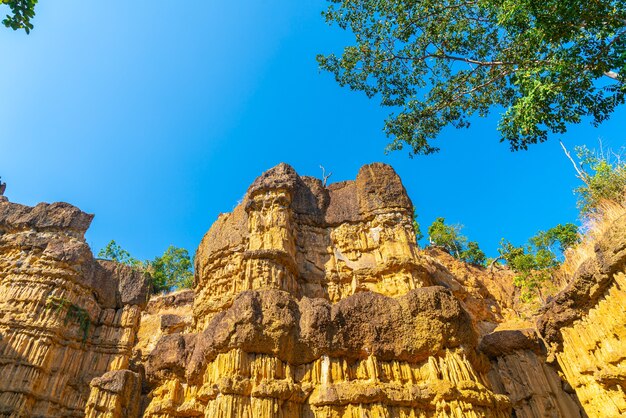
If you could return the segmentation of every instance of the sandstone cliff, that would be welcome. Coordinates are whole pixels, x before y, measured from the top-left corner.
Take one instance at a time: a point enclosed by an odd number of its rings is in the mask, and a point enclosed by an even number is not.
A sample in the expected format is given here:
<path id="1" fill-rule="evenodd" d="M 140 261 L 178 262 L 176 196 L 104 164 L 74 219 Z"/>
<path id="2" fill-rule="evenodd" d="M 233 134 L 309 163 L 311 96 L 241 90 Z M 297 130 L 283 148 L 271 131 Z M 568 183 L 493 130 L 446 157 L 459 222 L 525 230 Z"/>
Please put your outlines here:
<path id="1" fill-rule="evenodd" d="M 625 416 L 626 319 L 625 315 L 626 217 L 615 220 L 599 239 L 593 256 L 583 263 L 566 288 L 533 318 L 522 306 L 510 271 L 469 266 L 436 249 L 418 249 L 412 226 L 412 204 L 393 168 L 382 164 L 363 166 L 355 180 L 324 186 L 319 180 L 298 175 L 290 166 L 281 163 L 258 178 L 232 213 L 220 215 L 197 249 L 194 289 L 148 298 L 148 278 L 133 269 L 94 259 L 83 237 L 92 217 L 67 204 L 42 204 L 32 208 L 0 201 L 0 377 L 0 415 L 8 417 L 233 417 L 285 418 L 428 417 L 600 417 Z"/>
<path id="2" fill-rule="evenodd" d="M 355 180 L 323 187 L 319 180 L 298 176 L 291 167 L 281 164 L 257 178 L 233 213 L 221 215 L 201 243 L 196 256 L 196 277 L 192 332 L 163 336 L 147 359 L 147 376 L 152 388 L 145 417 L 211 416 L 220 417 L 343 417 L 511 416 L 513 410 L 520 416 L 575 416 L 581 413 L 574 396 L 563 391 L 561 378 L 546 362 L 539 343 L 521 343 L 485 356 L 477 347 L 481 336 L 496 329 L 501 323 L 515 317 L 515 293 L 510 272 L 492 272 L 463 264 L 435 250 L 421 251 L 416 245 L 412 222 L 413 207 L 397 174 L 388 166 L 376 163 L 362 168 Z M 532 364 L 528 378 L 519 382 L 517 374 Z M 531 330 L 525 339 L 538 338 Z"/>
<path id="3" fill-rule="evenodd" d="M 126 267 L 111 262 L 95 260 L 83 237 L 93 217 L 65 203 L 40 204 L 35 207 L 28 207 L 3 201 L 0 205 L 0 416 L 15 417 L 84 417 L 92 380 L 108 372 L 127 368 L 136 339 L 141 309 L 146 306 L 148 295 L 148 282 L 146 277 Z"/>

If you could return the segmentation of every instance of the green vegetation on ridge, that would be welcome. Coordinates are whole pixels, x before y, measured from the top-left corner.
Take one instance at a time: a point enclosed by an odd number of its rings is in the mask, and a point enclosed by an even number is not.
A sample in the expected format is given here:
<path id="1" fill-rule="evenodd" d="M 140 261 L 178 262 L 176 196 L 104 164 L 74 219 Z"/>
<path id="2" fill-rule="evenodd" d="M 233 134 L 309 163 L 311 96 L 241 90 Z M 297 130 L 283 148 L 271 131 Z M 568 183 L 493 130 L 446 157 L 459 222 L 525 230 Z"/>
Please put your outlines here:
<path id="1" fill-rule="evenodd" d="M 566 250 L 574 247 L 582 240 L 576 224 L 566 223 L 557 225 L 545 231 L 540 231 L 530 238 L 526 244 L 517 246 L 503 238 L 496 258 L 490 261 L 491 267 L 501 260 L 515 272 L 514 285 L 520 289 L 522 301 L 528 302 L 537 296 L 543 302 L 542 288 L 553 280 L 555 273 L 563 261 Z M 566 154 L 574 164 L 578 177 L 583 183 L 575 189 L 582 221 L 600 211 L 604 202 L 623 204 L 626 197 L 626 163 L 621 160 L 621 155 L 610 150 L 596 152 L 585 147 L 576 147 L 576 161 L 564 147 Z M 442 248 L 458 259 L 474 265 L 485 266 L 487 262 L 485 255 L 476 242 L 470 241 L 461 233 L 462 225 L 447 225 L 444 218 L 439 217 L 428 227 L 428 237 L 430 245 Z M 422 238 L 416 212 L 413 219 L 413 225 L 418 241 Z"/>
<path id="2" fill-rule="evenodd" d="M 187 250 L 170 245 L 162 255 L 154 258 L 153 260 L 142 262 L 133 257 L 113 240 L 98 252 L 98 257 L 118 262 L 146 272 L 150 274 L 152 286 L 155 293 L 168 292 L 174 289 L 189 288 L 193 288 L 193 265 Z"/>

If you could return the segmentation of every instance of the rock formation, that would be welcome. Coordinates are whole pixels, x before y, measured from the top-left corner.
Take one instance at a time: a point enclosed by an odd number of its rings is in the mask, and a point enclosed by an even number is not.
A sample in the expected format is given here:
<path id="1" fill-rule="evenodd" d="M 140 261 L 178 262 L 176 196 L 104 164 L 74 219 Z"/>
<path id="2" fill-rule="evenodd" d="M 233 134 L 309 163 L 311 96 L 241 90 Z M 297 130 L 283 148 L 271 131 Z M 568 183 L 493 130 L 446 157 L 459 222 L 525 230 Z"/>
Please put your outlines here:
<path id="1" fill-rule="evenodd" d="M 85 415 L 85 406 L 90 394 L 90 382 L 108 372 L 128 368 L 136 337 L 141 311 L 148 301 L 148 280 L 143 274 L 112 262 L 95 260 L 83 236 L 93 217 L 66 203 L 45 204 L 29 207 L 0 201 L 0 417 L 81 417 Z"/>
<path id="2" fill-rule="evenodd" d="M 626 416 L 626 226 L 626 214 L 615 219 L 596 243 L 594 254 L 582 262 L 568 286 L 552 300 L 538 320 L 538 328 L 547 343 L 551 356 L 555 357 L 568 383 L 575 391 L 586 413 L 590 416 Z"/>
<path id="3" fill-rule="evenodd" d="M 481 335 L 493 331 L 511 312 L 512 275 L 503 273 L 504 280 L 489 280 L 484 270 L 466 266 L 437 253 L 418 250 L 412 225 L 413 207 L 398 176 L 388 165 L 374 164 L 361 168 L 356 180 L 323 186 L 319 180 L 298 176 L 291 167 L 281 164 L 257 178 L 233 213 L 221 215 L 202 241 L 196 255 L 196 281 L 192 332 L 164 336 L 147 358 L 147 376 L 153 388 L 145 417 L 211 416 L 216 417 L 345 417 L 510 416 L 513 408 L 523 416 L 541 416 L 545 411 L 564 418 L 579 405 L 563 390 L 557 373 L 545 363 L 541 350 L 524 343 L 506 351 L 490 353 L 491 359 L 476 349 Z M 536 366 L 529 390 L 522 390 L 500 375 L 521 369 L 527 360 Z"/>
<path id="4" fill-rule="evenodd" d="M 413 206 L 393 168 L 379 163 L 363 166 L 355 180 L 325 186 L 320 180 L 300 176 L 289 166 L 281 163 L 258 178 L 232 213 L 221 215 L 204 237 L 196 253 L 194 289 L 153 297 L 148 301 L 148 277 L 125 266 L 94 259 L 83 237 L 92 217 L 65 203 L 41 204 L 33 208 L 0 201 L 0 377 L 0 413 L 2 417 L 200 417 L 232 418 L 481 417 L 600 417 L 625 415 L 626 319 L 625 313 L 626 217 L 613 223 L 568 285 L 537 315 L 538 323 L 518 318 L 520 303 L 512 272 L 466 265 L 438 249 L 418 249 L 412 225 Z"/>

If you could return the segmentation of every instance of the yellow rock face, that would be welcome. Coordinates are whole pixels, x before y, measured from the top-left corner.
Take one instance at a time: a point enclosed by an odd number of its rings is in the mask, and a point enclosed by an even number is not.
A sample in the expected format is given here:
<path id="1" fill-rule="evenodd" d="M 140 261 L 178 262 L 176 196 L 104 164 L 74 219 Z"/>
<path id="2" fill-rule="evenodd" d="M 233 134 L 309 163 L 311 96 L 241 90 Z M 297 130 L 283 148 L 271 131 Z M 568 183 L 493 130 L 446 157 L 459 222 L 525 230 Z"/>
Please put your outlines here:
<path id="1" fill-rule="evenodd" d="M 188 331 L 192 323 L 192 309 L 194 294 L 192 290 L 183 290 L 164 295 L 153 297 L 141 314 L 141 319 L 137 336 L 137 342 L 134 348 L 137 353 L 140 354 L 143 361 L 151 353 L 159 339 L 166 335 Z"/>
<path id="2" fill-rule="evenodd" d="M 84 417 L 84 410 L 90 391 L 89 384 L 93 378 L 101 376 L 108 371 L 127 368 L 134 343 L 140 316 L 140 306 L 145 304 L 147 296 L 147 285 L 129 269 L 120 269 L 112 263 L 95 261 L 83 237 L 92 217 L 67 204 L 39 205 L 34 208 L 3 202 L 0 206 L 0 330 L 0 416 L 13 417 Z M 137 279 L 137 294 L 120 296 L 119 287 L 128 282 Z M 122 270 L 129 277 L 123 278 L 119 275 Z"/>
<path id="3" fill-rule="evenodd" d="M 589 416 L 601 417 L 626 415 L 626 277 L 623 272 L 614 275 L 614 282 L 607 293 L 587 315 L 561 331 L 563 336 L 563 350 L 557 354 L 558 362 L 567 380 L 575 390 L 585 410 Z"/>
<path id="4" fill-rule="evenodd" d="M 32 208 L 0 201 L 0 417 L 172 418 L 177 417 L 233 418 L 369 418 L 474 417 L 561 418 L 626 416 L 626 217 L 617 220 L 597 243 L 592 259 L 584 262 L 568 286 L 539 313 L 537 325 L 515 321 L 519 307 L 510 271 L 469 266 L 436 249 L 418 250 L 412 225 L 412 205 L 397 175 L 388 165 L 374 164 L 361 168 L 356 180 L 325 186 L 318 180 L 300 176 L 283 163 L 258 178 L 232 213 L 221 215 L 202 240 L 197 252 L 194 289 L 148 299 L 148 277 L 122 265 L 94 259 L 83 237 L 92 217 L 67 204 L 42 204 Z"/>
<path id="5" fill-rule="evenodd" d="M 595 244 L 595 252 L 590 258 L 582 263 L 568 287 L 556 297 L 538 322 L 539 328 L 550 349 L 551 355 L 555 357 L 568 383 L 575 391 L 579 401 L 589 417 L 615 417 L 626 416 L 626 278 L 623 268 L 626 263 L 626 214 L 614 220 Z"/>
<path id="6" fill-rule="evenodd" d="M 434 280 L 453 287 L 447 269 L 418 253 L 412 223 L 412 205 L 397 175 L 390 167 L 377 163 L 362 168 L 356 180 L 323 187 L 319 180 L 299 177 L 290 166 L 279 165 L 256 180 L 234 212 L 221 215 L 201 242 L 196 257 L 196 278 L 192 333 L 163 336 L 147 358 L 148 381 L 153 387 L 144 416 L 155 418 L 196 416 L 213 417 L 304 418 L 421 417 L 509 417 L 512 409 L 508 396 L 493 392 L 487 373 L 490 364 L 477 353 L 473 322 L 499 321 L 499 310 L 479 307 L 486 312 L 476 321 L 468 315 L 448 289 L 430 287 Z"/>
<path id="7" fill-rule="evenodd" d="M 153 400 L 145 413 L 146 417 L 204 416 L 209 417 L 308 417 L 362 417 L 508 417 L 510 405 L 506 396 L 494 394 L 486 388 L 483 378 L 475 373 L 473 367 L 460 350 L 446 350 L 442 357 L 431 357 L 419 363 L 411 363 L 396 361 L 380 361 L 372 356 L 362 360 L 351 361 L 323 356 L 314 362 L 294 367 L 271 356 L 248 353 L 241 350 L 233 350 L 219 355 L 207 365 L 201 386 L 186 385 L 175 379 L 164 384 L 155 392 Z"/>
<path id="8" fill-rule="evenodd" d="M 197 283 L 194 316 L 197 331 L 204 330 L 215 314 L 230 306 L 234 297 L 242 291 L 253 289 L 278 289 L 286 291 L 297 297 L 323 298 L 335 302 L 355 293 L 368 290 L 391 296 L 401 295 L 412 289 L 431 284 L 421 272 L 412 223 L 412 205 L 398 177 L 389 166 L 378 164 L 364 167 L 355 181 L 341 183 L 324 188 L 319 180 L 298 176 L 292 168 L 283 164 L 267 172 L 253 184 L 242 202 L 232 213 L 221 215 L 201 243 L 196 256 Z"/>

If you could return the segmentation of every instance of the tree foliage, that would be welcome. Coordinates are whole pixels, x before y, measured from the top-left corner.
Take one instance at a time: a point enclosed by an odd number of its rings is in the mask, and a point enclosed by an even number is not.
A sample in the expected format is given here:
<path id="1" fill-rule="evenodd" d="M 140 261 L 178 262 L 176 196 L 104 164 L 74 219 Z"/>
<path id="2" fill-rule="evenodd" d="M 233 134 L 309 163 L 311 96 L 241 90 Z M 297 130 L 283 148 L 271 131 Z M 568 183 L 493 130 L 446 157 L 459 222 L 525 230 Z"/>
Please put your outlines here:
<path id="1" fill-rule="evenodd" d="M 149 273 L 151 277 L 154 292 L 168 292 L 174 289 L 193 287 L 193 266 L 188 252 L 185 248 L 180 248 L 170 245 L 162 255 L 156 257 L 151 261 L 142 262 L 132 256 L 129 252 L 125 250 L 112 239 L 104 248 L 99 251 L 98 257 L 118 262 Z"/>
<path id="2" fill-rule="evenodd" d="M 626 2 L 619 0 L 601 0 L 590 2 L 583 0 L 328 0 L 331 4 L 323 14 L 327 22 L 354 33 L 355 43 L 346 47 L 341 55 L 318 55 L 319 67 L 332 73 L 339 84 L 363 92 L 369 97 L 379 97 L 382 105 L 394 110 L 385 123 L 385 132 L 392 140 L 387 149 L 396 150 L 408 145 L 413 154 L 429 154 L 439 149 L 431 143 L 445 126 L 468 127 L 471 115 L 486 116 L 493 108 L 505 109 L 499 124 L 502 141 L 508 141 L 513 150 L 526 149 L 529 144 L 545 141 L 550 133 L 565 133 L 568 124 L 579 123 L 587 115 L 596 125 L 607 119 L 616 107 L 624 102 L 626 59 Z"/>
<path id="3" fill-rule="evenodd" d="M 412 220 L 412 224 L 414 232 L 416 237 L 416 241 L 419 242 L 424 236 L 421 230 L 421 227 L 419 222 L 418 221 L 418 217 L 417 212 L 418 211 L 414 210 Z"/>
<path id="4" fill-rule="evenodd" d="M 469 241 L 465 249 L 460 253 L 460 259 L 468 263 L 476 265 L 483 266 L 486 264 L 486 256 L 484 252 L 479 248 L 479 244 L 475 241 Z"/>
<path id="5" fill-rule="evenodd" d="M 536 294 L 542 299 L 541 289 L 544 284 L 549 281 L 562 261 L 564 251 L 578 243 L 580 239 L 576 225 L 568 223 L 558 225 L 546 231 L 540 231 L 534 236 L 530 238 L 527 245 L 516 246 L 503 239 L 499 250 L 500 258 L 504 259 L 509 266 L 516 274 L 514 281 L 515 286 L 521 289 L 521 300 L 530 301 Z"/>
<path id="6" fill-rule="evenodd" d="M 137 259 L 131 256 L 132 255 L 113 240 L 111 240 L 106 246 L 99 251 L 98 256 L 100 258 L 110 260 L 133 267 L 138 268 L 143 268 L 143 263 Z"/>
<path id="7" fill-rule="evenodd" d="M 590 150 L 585 146 L 580 146 L 575 149 L 578 161 L 574 161 L 567 151 L 566 152 L 574 164 L 579 178 L 584 183 L 575 189 L 578 196 L 578 206 L 583 216 L 596 212 L 602 201 L 609 201 L 622 204 L 626 198 L 626 163 L 622 161 L 620 154 L 609 150 L 597 152 Z"/>
<path id="8" fill-rule="evenodd" d="M 35 15 L 35 6 L 39 0 L 0 0 L 0 4 L 5 4 L 9 6 L 11 13 L 4 18 L 2 22 L 6 27 L 15 30 L 24 29 L 27 34 L 34 28 L 31 22 Z"/>
<path id="9" fill-rule="evenodd" d="M 484 265 L 486 261 L 485 253 L 479 247 L 478 243 L 474 241 L 468 242 L 468 238 L 461 234 L 462 225 L 446 225 L 444 217 L 439 217 L 429 226 L 428 231 L 429 239 L 432 244 L 443 248 L 449 253 L 455 257 L 471 264 L 480 265 Z"/>
<path id="10" fill-rule="evenodd" d="M 153 285 L 155 292 L 170 291 L 175 288 L 193 288 L 193 267 L 187 250 L 183 248 L 178 248 L 171 245 L 167 249 L 162 256 L 156 258 L 150 262 L 148 270 L 153 278 Z"/>

